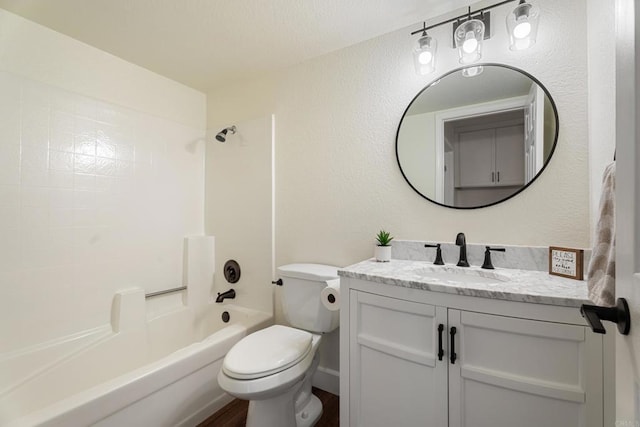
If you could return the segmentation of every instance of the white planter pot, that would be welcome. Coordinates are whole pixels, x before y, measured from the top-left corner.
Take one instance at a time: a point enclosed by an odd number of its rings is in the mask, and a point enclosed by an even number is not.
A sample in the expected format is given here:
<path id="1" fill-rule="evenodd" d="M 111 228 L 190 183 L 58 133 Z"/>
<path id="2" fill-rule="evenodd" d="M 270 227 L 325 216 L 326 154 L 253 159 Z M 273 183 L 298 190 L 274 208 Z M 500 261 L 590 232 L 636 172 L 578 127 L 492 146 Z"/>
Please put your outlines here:
<path id="1" fill-rule="evenodd" d="M 376 261 L 381 262 L 389 262 L 391 259 L 391 246 L 375 246 L 374 256 L 375 256 Z"/>

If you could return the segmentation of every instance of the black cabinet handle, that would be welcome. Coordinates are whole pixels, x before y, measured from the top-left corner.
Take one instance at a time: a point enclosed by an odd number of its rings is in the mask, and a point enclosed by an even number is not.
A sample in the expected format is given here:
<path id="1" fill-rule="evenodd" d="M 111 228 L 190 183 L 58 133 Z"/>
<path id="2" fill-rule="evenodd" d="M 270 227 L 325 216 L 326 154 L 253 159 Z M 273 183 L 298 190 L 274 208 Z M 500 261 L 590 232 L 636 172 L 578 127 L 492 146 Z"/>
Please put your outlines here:
<path id="1" fill-rule="evenodd" d="M 442 342 L 444 326 L 443 324 L 439 324 L 438 327 L 438 360 L 442 361 L 443 359 L 444 354 L 443 345 L 443 340 Z"/>
<path id="2" fill-rule="evenodd" d="M 451 343 L 450 348 L 450 360 L 451 364 L 455 364 L 457 357 L 455 350 L 455 335 L 457 331 L 456 327 L 451 327 L 450 330 Z"/>

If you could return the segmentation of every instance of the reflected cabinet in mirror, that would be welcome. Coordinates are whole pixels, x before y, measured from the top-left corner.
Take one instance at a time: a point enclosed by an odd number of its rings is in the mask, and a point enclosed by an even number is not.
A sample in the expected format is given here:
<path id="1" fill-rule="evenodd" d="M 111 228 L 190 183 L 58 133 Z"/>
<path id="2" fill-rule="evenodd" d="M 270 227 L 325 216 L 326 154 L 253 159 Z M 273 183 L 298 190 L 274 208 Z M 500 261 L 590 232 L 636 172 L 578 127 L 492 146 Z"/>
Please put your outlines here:
<path id="1" fill-rule="evenodd" d="M 549 93 L 534 77 L 519 69 L 497 64 L 485 64 L 452 71 L 425 87 L 408 106 L 399 125 L 396 138 L 396 154 L 401 171 L 411 187 L 425 198 L 443 206 L 468 209 L 489 206 L 508 199 L 526 188 L 544 169 L 554 150 L 558 134 L 558 118 L 555 105 Z"/>

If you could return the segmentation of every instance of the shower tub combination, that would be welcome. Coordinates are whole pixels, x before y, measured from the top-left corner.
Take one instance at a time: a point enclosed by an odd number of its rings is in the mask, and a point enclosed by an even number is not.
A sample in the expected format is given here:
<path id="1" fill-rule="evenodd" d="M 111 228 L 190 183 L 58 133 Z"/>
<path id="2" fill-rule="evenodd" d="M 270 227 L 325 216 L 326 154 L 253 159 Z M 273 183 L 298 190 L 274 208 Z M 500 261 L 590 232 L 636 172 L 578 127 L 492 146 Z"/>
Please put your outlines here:
<path id="1" fill-rule="evenodd" d="M 22 426 L 122 426 L 126 425 L 165 426 L 194 426 L 233 399 L 218 387 L 216 378 L 224 356 L 233 345 L 247 334 L 272 324 L 271 314 L 227 304 L 208 303 L 195 310 L 187 305 L 181 305 L 152 318 L 147 318 L 145 297 L 143 289 L 135 288 L 115 294 L 111 324 L 17 354 L 6 356 L 0 362 L 0 425 L 13 427 Z"/>

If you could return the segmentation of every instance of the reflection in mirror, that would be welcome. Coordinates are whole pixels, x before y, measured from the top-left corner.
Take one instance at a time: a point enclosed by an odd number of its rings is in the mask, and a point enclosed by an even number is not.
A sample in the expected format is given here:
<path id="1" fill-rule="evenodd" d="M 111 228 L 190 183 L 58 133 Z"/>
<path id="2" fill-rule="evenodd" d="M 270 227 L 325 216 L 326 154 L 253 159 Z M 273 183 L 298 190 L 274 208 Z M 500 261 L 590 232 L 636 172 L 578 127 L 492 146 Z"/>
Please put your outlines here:
<path id="1" fill-rule="evenodd" d="M 429 85 L 418 94 L 407 108 L 399 126 L 396 139 L 396 154 L 401 171 L 411 187 L 424 197 L 441 205 L 458 208 L 476 208 L 496 204 L 520 192 L 540 174 L 554 151 L 558 133 L 557 112 L 549 93 L 536 79 L 521 70 L 497 64 L 484 64 L 473 77 L 463 76 L 463 69 L 454 70 Z"/>

